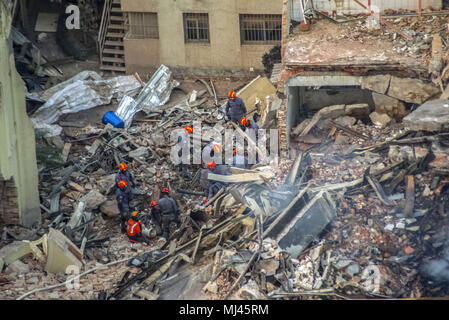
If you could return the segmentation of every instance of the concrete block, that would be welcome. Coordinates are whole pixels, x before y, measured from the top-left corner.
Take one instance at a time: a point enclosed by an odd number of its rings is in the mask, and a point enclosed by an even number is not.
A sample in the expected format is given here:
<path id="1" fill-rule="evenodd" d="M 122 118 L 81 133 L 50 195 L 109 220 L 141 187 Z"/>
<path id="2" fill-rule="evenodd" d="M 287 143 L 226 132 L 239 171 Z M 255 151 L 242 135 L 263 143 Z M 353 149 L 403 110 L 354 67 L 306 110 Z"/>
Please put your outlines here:
<path id="1" fill-rule="evenodd" d="M 87 210 L 96 208 L 106 201 L 107 201 L 107 198 L 97 190 L 96 191 L 95 189 L 90 191 L 87 195 L 84 196 L 79 200 L 85 203 L 85 209 Z"/>
<path id="2" fill-rule="evenodd" d="M 436 86 L 426 83 L 418 79 L 392 77 L 387 95 L 409 103 L 421 104 L 428 100 L 441 92 Z"/>
<path id="3" fill-rule="evenodd" d="M 314 240 L 316 240 L 319 235 L 324 229 L 336 216 L 336 210 L 335 205 L 326 193 L 320 192 L 297 213 L 292 220 L 285 224 L 283 229 L 275 236 L 279 247 L 287 251 L 295 258 Z"/>
<path id="4" fill-rule="evenodd" d="M 33 252 L 32 251 L 29 244 L 21 241 L 15 241 L 10 244 L 0 249 L 0 259 L 3 259 L 5 265 L 8 265 L 28 254 Z"/>
<path id="5" fill-rule="evenodd" d="M 423 131 L 436 131 L 443 130 L 449 128 L 449 100 L 433 100 L 425 103 L 418 108 L 403 119 L 404 126 L 408 127 L 412 130 Z"/>
<path id="6" fill-rule="evenodd" d="M 362 89 L 367 89 L 381 94 L 385 94 L 386 93 L 390 83 L 391 77 L 390 75 L 378 75 L 374 76 L 364 77 L 362 80 Z"/>
<path id="7" fill-rule="evenodd" d="M 45 271 L 52 273 L 65 272 L 68 266 L 76 266 L 80 268 L 82 267 L 82 253 L 76 245 L 72 242 L 64 235 L 59 231 L 51 228 L 48 237 L 48 251 L 47 262 L 45 267 Z"/>

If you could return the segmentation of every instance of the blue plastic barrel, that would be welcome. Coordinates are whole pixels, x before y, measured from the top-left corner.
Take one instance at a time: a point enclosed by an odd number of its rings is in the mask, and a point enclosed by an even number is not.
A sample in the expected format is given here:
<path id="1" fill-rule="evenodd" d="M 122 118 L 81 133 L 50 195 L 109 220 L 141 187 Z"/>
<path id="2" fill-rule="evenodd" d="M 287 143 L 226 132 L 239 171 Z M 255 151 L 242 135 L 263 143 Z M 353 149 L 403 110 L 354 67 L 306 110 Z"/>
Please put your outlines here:
<path id="1" fill-rule="evenodd" d="M 124 122 L 113 112 L 115 111 L 109 111 L 105 113 L 102 119 L 102 123 L 104 124 L 108 124 L 109 123 L 115 127 L 116 128 L 124 128 Z"/>

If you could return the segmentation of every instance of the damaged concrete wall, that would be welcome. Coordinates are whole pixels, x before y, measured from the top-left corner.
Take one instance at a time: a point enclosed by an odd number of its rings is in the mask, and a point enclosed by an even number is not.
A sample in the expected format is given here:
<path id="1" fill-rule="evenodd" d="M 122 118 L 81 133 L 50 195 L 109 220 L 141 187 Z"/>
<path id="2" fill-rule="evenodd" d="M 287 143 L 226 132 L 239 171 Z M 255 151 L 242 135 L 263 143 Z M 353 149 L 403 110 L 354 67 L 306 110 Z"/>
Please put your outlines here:
<path id="1" fill-rule="evenodd" d="M 314 0 L 314 4 L 316 9 L 320 11 L 326 11 L 330 13 L 334 10 L 336 10 L 338 14 L 357 14 L 366 12 L 366 10 L 364 9 L 353 0 Z M 397 0 L 393 1 L 389 0 L 371 0 L 371 4 L 372 8 L 378 7 L 380 11 L 388 9 L 396 10 L 400 9 L 417 10 L 418 8 L 418 0 Z M 422 0 L 422 8 L 427 8 L 431 7 L 435 9 L 442 9 L 442 0 Z M 368 1 L 360 1 L 365 5 L 367 5 Z"/>
<path id="2" fill-rule="evenodd" d="M 278 1 L 274 2 L 253 0 L 243 1 L 233 0 L 225 1 L 215 0 L 205 1 L 183 0 L 161 0 L 157 1 L 135 0 L 122 1 L 122 11 L 127 12 L 156 12 L 158 16 L 159 39 L 124 39 L 125 49 L 127 72 L 137 71 L 142 72 L 153 69 L 163 63 L 174 70 L 183 70 L 190 71 L 196 68 L 210 73 L 212 70 L 249 71 L 250 66 L 256 69 L 264 69 L 261 60 L 263 54 L 269 51 L 276 44 L 241 45 L 240 34 L 239 14 L 282 14 L 282 2 Z M 184 36 L 183 13 L 209 13 L 209 31 L 210 43 L 185 43 Z"/>
<path id="3" fill-rule="evenodd" d="M 6 217 L 7 221 L 17 222 L 28 227 L 39 221 L 41 217 L 39 205 L 37 165 L 36 163 L 34 129 L 26 113 L 24 84 L 15 68 L 14 56 L 12 54 L 10 36 L 11 16 L 3 1 L 0 4 L 0 151 L 0 175 L 6 184 L 2 183 L 5 188 L 5 197 L 11 207 L 16 200 L 18 209 L 10 208 Z M 18 219 L 14 219 L 14 215 L 18 216 Z M 14 198 L 17 191 L 17 199 Z M 2 205 L 5 203 L 2 197 Z"/>

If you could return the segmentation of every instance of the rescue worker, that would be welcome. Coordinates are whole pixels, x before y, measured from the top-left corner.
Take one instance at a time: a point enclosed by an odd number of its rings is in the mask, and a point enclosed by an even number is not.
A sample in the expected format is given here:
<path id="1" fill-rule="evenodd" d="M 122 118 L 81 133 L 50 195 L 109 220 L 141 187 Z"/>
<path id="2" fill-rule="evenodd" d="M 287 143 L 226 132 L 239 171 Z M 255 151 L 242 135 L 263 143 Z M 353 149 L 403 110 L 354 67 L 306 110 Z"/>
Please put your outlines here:
<path id="1" fill-rule="evenodd" d="M 247 117 L 243 117 L 242 119 L 241 117 L 240 124 L 244 127 L 244 131 L 246 131 L 248 129 L 254 132 L 257 141 L 258 137 L 258 133 L 259 127 L 255 121 L 253 120 L 248 119 Z"/>
<path id="2" fill-rule="evenodd" d="M 127 182 L 123 180 L 122 180 L 118 182 L 118 187 L 116 191 L 116 197 L 118 208 L 120 213 L 121 225 L 121 229 L 124 234 L 126 231 L 126 222 L 128 218 L 129 212 L 129 203 L 131 196 L 130 190 L 129 190 L 127 186 Z"/>
<path id="3" fill-rule="evenodd" d="M 190 139 L 189 133 L 190 134 L 192 134 L 193 130 L 194 129 L 190 126 L 186 126 L 183 131 L 180 132 L 178 136 L 178 145 L 179 143 L 182 148 L 178 151 L 178 156 L 182 159 L 182 151 L 188 144 L 188 140 L 186 139 Z M 182 173 L 183 178 L 187 179 L 191 179 L 191 176 L 187 169 L 188 169 L 188 164 L 182 163 L 182 161 L 179 165 L 179 169 Z"/>
<path id="4" fill-rule="evenodd" d="M 127 234 L 129 239 L 138 242 L 142 242 L 149 243 L 149 241 L 142 233 L 142 228 L 145 226 L 139 220 L 139 214 L 137 211 L 133 211 L 135 212 L 132 212 L 131 216 L 127 223 Z"/>
<path id="5" fill-rule="evenodd" d="M 233 166 L 238 168 L 245 169 L 246 169 L 248 163 L 247 158 L 238 154 L 236 149 L 234 149 L 233 152 Z"/>
<path id="6" fill-rule="evenodd" d="M 211 173 L 222 175 L 228 175 L 230 174 L 229 167 L 226 165 L 216 165 L 215 162 L 211 162 L 207 164 L 207 166 Z M 208 199 L 210 199 L 216 195 L 219 191 L 219 190 L 227 185 L 228 184 L 218 181 L 216 181 L 210 180 L 209 189 Z"/>
<path id="7" fill-rule="evenodd" d="M 161 216 L 163 237 L 167 240 L 169 239 L 170 227 L 171 222 L 178 222 L 179 211 L 175 201 L 169 195 L 169 188 L 163 188 L 161 193 L 161 197 L 158 203 L 159 208 Z"/>
<path id="8" fill-rule="evenodd" d="M 162 222 L 159 205 L 158 204 L 157 202 L 153 200 L 150 204 L 151 208 L 151 215 L 152 221 L 154 224 L 156 228 L 156 233 L 158 236 L 162 234 L 162 230 L 161 228 Z"/>
<path id="9" fill-rule="evenodd" d="M 125 163 L 121 163 L 119 166 L 119 170 L 116 175 L 115 178 L 115 182 L 117 187 L 120 181 L 125 181 L 129 186 L 134 188 L 135 187 L 135 183 L 132 174 L 127 170 L 127 166 Z"/>
<path id="10" fill-rule="evenodd" d="M 226 117 L 232 121 L 236 124 L 239 125 L 240 121 L 241 118 L 245 117 L 247 112 L 246 107 L 243 101 L 240 97 L 237 97 L 234 91 L 230 91 L 228 95 L 228 100 L 226 104 L 226 110 L 225 108 L 226 116 Z"/>

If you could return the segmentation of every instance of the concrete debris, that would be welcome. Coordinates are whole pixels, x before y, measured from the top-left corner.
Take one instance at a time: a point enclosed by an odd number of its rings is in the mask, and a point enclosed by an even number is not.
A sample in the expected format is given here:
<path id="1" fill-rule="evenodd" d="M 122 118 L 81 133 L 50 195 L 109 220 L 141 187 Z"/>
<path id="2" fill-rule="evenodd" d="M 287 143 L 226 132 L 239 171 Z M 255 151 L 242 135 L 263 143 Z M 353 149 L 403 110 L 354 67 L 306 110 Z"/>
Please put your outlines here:
<path id="1" fill-rule="evenodd" d="M 432 84 L 428 84 L 418 79 L 404 78 L 392 77 L 390 82 L 389 89 L 387 95 L 394 98 L 410 103 L 421 104 L 440 93 L 440 90 Z"/>
<path id="2" fill-rule="evenodd" d="M 439 131 L 448 129 L 449 117 L 449 100 L 432 100 L 434 101 L 429 101 L 423 104 L 414 111 L 404 118 L 404 125 L 412 130 L 423 131 Z"/>
<path id="3" fill-rule="evenodd" d="M 82 261 L 82 254 L 78 247 L 66 237 L 59 231 L 54 229 L 50 229 L 48 236 L 48 255 L 45 270 L 50 273 L 67 272 L 69 273 L 73 271 L 68 271 L 67 267 L 77 267 L 79 271 L 83 264 Z"/>
<path id="4" fill-rule="evenodd" d="M 369 116 L 372 122 L 376 127 L 380 128 L 384 128 L 390 124 L 393 121 L 388 115 L 383 113 L 381 114 L 377 112 L 374 112 L 369 115 Z"/>
<path id="5" fill-rule="evenodd" d="M 80 202 L 84 202 L 85 204 L 85 208 L 88 210 L 99 208 L 98 207 L 107 200 L 107 198 L 97 190 L 94 189 L 80 199 Z"/>
<path id="6" fill-rule="evenodd" d="M 30 268 L 28 264 L 26 264 L 19 260 L 17 260 L 10 264 L 9 264 L 5 271 L 7 273 L 14 273 L 18 275 L 26 274 L 26 273 L 30 272 Z"/>

